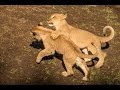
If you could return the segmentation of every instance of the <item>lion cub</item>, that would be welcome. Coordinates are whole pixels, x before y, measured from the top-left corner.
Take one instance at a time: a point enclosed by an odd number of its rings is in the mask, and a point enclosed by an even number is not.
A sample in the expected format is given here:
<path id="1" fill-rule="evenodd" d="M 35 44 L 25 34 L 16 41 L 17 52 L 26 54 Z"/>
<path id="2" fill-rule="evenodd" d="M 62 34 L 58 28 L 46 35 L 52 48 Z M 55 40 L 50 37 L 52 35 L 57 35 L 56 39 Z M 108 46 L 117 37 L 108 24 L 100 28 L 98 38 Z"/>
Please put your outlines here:
<path id="1" fill-rule="evenodd" d="M 48 21 L 49 26 L 54 26 L 56 28 L 56 32 L 53 32 L 51 35 L 53 38 L 54 39 L 58 37 L 60 35 L 64 35 L 68 37 L 80 48 L 87 48 L 89 52 L 90 50 L 92 54 L 94 54 L 96 50 L 97 47 L 98 54 L 99 53 L 97 57 L 99 58 L 99 60 L 97 64 L 95 66 L 96 68 L 100 68 L 103 65 L 104 61 L 105 56 L 106 58 L 106 53 L 101 50 L 101 43 L 110 41 L 114 36 L 114 29 L 110 26 L 108 26 L 104 27 L 103 32 L 105 34 L 107 29 L 108 29 L 112 32 L 111 33 L 109 36 L 103 37 L 98 36 L 91 33 L 87 31 L 76 28 L 68 24 L 66 20 L 65 20 L 67 17 L 67 15 L 62 14 L 58 14 L 56 13 L 52 15 L 51 16 Z M 95 47 L 91 44 L 92 42 L 95 46 Z M 87 54 L 89 53 L 85 51 L 86 55 Z"/>
<path id="2" fill-rule="evenodd" d="M 80 51 L 79 47 L 74 44 L 69 38 L 63 35 L 60 36 L 56 39 L 52 39 L 51 34 L 53 32 L 55 32 L 53 30 L 45 28 L 42 26 L 37 26 L 32 32 L 33 35 L 35 39 L 40 40 L 42 40 L 44 45 L 45 49 L 40 52 L 37 57 L 36 62 L 39 63 L 45 55 L 46 56 L 56 53 L 54 52 L 57 51 L 59 53 L 63 54 L 63 61 L 65 65 L 66 69 L 66 71 L 62 72 L 62 75 L 66 77 L 70 75 L 73 75 L 73 71 L 72 68 L 74 64 L 75 64 L 80 67 L 83 71 L 85 75 L 82 79 L 83 80 L 87 80 L 88 72 L 88 68 L 84 60 L 80 59 L 83 58 L 94 58 L 96 57 L 98 53 L 96 51 L 96 54 L 92 55 L 88 55 L 84 54 Z"/>

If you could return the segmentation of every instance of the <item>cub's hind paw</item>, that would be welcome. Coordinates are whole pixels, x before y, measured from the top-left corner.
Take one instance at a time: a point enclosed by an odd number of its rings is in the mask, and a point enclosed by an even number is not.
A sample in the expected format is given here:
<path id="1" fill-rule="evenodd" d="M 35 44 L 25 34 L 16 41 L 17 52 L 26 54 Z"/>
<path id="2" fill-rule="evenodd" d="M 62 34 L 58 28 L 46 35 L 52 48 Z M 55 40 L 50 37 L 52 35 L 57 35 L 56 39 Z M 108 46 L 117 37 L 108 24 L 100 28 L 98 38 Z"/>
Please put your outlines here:
<path id="1" fill-rule="evenodd" d="M 84 81 L 88 81 L 87 77 L 83 77 L 82 80 Z"/>
<path id="2" fill-rule="evenodd" d="M 61 75 L 65 77 L 72 76 L 73 76 L 73 72 L 72 74 L 69 74 L 65 71 L 64 71 L 60 74 L 63 74 Z"/>

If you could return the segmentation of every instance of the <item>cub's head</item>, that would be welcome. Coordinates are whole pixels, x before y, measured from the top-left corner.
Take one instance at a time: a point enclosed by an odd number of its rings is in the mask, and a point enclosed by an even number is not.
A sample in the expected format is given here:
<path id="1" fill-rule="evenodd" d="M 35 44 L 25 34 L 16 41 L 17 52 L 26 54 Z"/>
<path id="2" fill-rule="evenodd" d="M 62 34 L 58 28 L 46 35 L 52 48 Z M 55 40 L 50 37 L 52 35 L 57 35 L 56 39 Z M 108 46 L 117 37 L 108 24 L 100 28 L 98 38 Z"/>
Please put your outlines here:
<path id="1" fill-rule="evenodd" d="M 52 30 L 50 30 L 40 25 L 39 25 L 35 27 L 30 34 L 34 37 L 33 38 L 39 41 L 43 39 L 43 38 L 49 34 L 51 34 Z"/>
<path id="2" fill-rule="evenodd" d="M 32 35 L 33 39 L 35 39 L 39 41 L 42 40 L 42 35 L 44 34 L 43 29 L 43 27 L 42 26 L 38 24 L 32 31 L 32 32 L 29 33 Z"/>
<path id="3" fill-rule="evenodd" d="M 36 29 L 32 30 L 33 31 L 29 34 L 31 34 L 33 38 L 34 39 L 39 41 L 42 40 L 41 33 L 42 32 L 40 32 Z"/>
<path id="4" fill-rule="evenodd" d="M 50 26 L 56 26 L 60 24 L 61 22 L 67 18 L 67 14 L 62 14 L 54 13 L 56 14 L 52 14 L 48 20 L 49 27 Z"/>

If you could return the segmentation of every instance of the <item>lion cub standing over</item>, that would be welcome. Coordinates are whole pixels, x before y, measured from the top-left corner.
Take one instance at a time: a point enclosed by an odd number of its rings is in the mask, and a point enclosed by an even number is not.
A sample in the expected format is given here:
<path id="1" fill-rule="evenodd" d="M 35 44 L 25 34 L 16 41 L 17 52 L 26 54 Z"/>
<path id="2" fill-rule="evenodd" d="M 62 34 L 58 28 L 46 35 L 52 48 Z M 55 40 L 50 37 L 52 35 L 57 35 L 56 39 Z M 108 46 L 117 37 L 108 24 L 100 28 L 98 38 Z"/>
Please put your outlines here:
<path id="1" fill-rule="evenodd" d="M 87 80 L 88 73 L 88 69 L 86 64 L 84 60 L 80 59 L 83 58 L 94 58 L 96 57 L 98 53 L 97 53 L 93 55 L 88 55 L 81 53 L 79 47 L 75 45 L 72 41 L 69 40 L 69 38 L 63 35 L 60 36 L 56 39 L 55 40 L 51 38 L 51 33 L 54 32 L 53 30 L 45 28 L 41 26 L 37 26 L 32 32 L 33 35 L 35 39 L 40 40 L 42 40 L 44 45 L 45 49 L 40 52 L 37 57 L 36 62 L 39 63 L 44 56 L 47 56 L 55 53 L 56 50 L 59 53 L 63 54 L 63 61 L 65 65 L 66 69 L 66 71 L 62 72 L 62 75 L 65 76 L 65 77 L 73 74 L 73 72 L 72 68 L 74 64 L 75 64 L 80 67 L 83 71 L 85 75 L 82 80 Z"/>
<path id="2" fill-rule="evenodd" d="M 101 50 L 101 43 L 103 42 L 107 42 L 111 40 L 114 36 L 114 29 L 110 26 L 108 26 L 104 27 L 103 31 L 105 35 L 107 29 L 108 29 L 112 32 L 111 33 L 109 36 L 105 37 L 103 37 L 97 36 L 87 31 L 76 28 L 68 24 L 66 20 L 65 20 L 67 16 L 68 15 L 60 14 L 54 13 L 56 14 L 51 15 L 51 16 L 48 21 L 49 26 L 54 26 L 56 28 L 56 32 L 52 33 L 52 35 L 51 35 L 53 38 L 54 39 L 58 37 L 58 36 L 63 34 L 64 35 L 68 37 L 78 46 L 80 47 L 78 48 L 86 48 L 87 46 L 88 51 L 92 51 L 90 52 L 94 54 L 96 50 L 97 47 L 98 54 L 99 53 L 97 57 L 99 58 L 99 60 L 97 64 L 95 66 L 96 68 L 100 68 L 103 65 L 104 61 L 105 56 L 106 58 L 106 53 Z M 95 47 L 91 44 L 92 42 L 95 46 Z M 85 52 L 86 54 L 88 53 L 86 52 Z"/>

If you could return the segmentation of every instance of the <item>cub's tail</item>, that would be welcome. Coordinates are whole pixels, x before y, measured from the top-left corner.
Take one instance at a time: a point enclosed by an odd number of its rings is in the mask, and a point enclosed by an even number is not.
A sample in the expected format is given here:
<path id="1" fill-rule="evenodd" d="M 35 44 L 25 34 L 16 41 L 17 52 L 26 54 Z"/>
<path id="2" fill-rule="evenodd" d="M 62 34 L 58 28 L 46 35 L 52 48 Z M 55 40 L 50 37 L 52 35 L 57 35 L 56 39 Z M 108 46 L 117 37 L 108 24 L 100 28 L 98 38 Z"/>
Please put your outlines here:
<path id="1" fill-rule="evenodd" d="M 107 42 L 111 40 L 112 39 L 113 39 L 115 33 L 113 28 L 110 26 L 105 26 L 103 29 L 103 33 L 105 37 L 97 37 L 100 39 L 101 43 Z M 106 32 L 107 30 L 111 30 L 109 31 L 111 32 L 109 36 L 106 36 Z"/>

